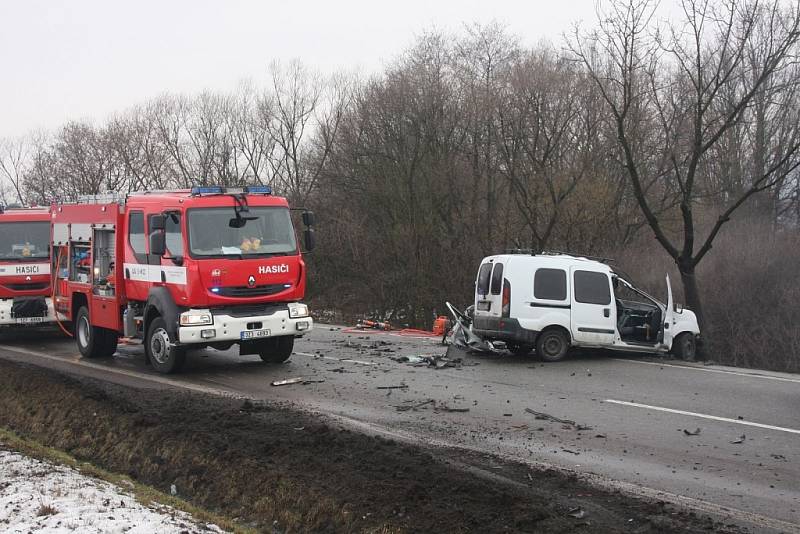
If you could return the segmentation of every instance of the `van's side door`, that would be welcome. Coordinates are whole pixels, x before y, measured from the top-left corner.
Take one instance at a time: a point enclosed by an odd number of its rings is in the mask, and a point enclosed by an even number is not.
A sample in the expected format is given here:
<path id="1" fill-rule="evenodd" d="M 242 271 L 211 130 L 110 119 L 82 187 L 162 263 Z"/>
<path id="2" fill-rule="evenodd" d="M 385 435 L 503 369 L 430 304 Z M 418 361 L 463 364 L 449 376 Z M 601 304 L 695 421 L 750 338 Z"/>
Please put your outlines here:
<path id="1" fill-rule="evenodd" d="M 616 331 L 616 309 L 610 277 L 607 272 L 590 266 L 577 266 L 570 269 L 572 280 L 571 331 L 574 342 L 580 344 L 603 345 L 611 346 L 614 342 Z"/>

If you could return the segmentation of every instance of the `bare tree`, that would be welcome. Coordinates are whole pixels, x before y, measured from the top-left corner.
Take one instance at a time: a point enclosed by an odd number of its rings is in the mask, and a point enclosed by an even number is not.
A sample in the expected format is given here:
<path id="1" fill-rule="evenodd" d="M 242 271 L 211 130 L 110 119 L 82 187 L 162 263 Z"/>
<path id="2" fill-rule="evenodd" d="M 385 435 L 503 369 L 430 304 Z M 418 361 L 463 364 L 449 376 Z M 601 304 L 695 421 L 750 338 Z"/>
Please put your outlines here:
<path id="1" fill-rule="evenodd" d="M 800 30 L 800 12 L 797 5 L 785 8 L 778 2 L 761 2 L 682 0 L 685 25 L 672 25 L 662 32 L 652 22 L 656 2 L 649 0 L 611 0 L 606 11 L 599 12 L 598 30 L 584 35 L 577 30 L 569 46 L 603 94 L 616 130 L 620 157 L 637 202 L 658 243 L 673 257 L 680 271 L 687 303 L 705 323 L 695 268 L 711 248 L 722 227 L 739 207 L 755 194 L 770 188 L 800 164 L 800 145 L 793 139 L 751 176 L 744 190 L 725 201 L 707 232 L 699 236 L 695 208 L 706 193 L 703 170 L 712 150 L 755 104 L 757 96 L 771 78 L 795 61 Z M 653 197 L 664 198 L 665 190 L 675 195 L 679 209 L 678 217 L 659 216 L 653 206 Z M 759 49 L 761 54 L 748 61 L 748 50 Z M 800 82 L 797 78 L 784 84 L 787 90 Z"/>
<path id="2" fill-rule="evenodd" d="M 19 138 L 15 139 L 0 139 L 0 179 L 6 182 L 5 186 L 10 186 L 13 191 L 13 195 L 20 204 L 25 204 L 25 199 L 23 190 L 25 173 L 30 163 L 29 159 L 30 155 L 30 139 L 24 138 Z M 4 197 L 8 197 L 8 191 L 4 191 Z M 3 203 L 7 203 L 5 199 Z"/>

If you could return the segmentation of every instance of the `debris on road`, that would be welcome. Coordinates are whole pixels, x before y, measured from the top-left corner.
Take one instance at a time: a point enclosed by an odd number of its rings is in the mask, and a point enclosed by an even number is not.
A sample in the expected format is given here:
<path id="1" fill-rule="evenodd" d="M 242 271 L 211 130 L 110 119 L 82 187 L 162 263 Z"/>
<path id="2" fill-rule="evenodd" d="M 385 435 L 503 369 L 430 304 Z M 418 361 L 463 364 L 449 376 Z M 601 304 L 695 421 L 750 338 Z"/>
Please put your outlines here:
<path id="1" fill-rule="evenodd" d="M 412 405 L 396 405 L 395 407 L 397 411 L 407 411 L 416 410 L 420 408 L 429 404 L 435 403 L 435 399 L 431 399 Z"/>
<path id="2" fill-rule="evenodd" d="M 567 515 L 577 519 L 583 519 L 586 515 L 586 511 L 579 507 L 575 507 L 577 508 L 570 509 L 567 513 Z"/>
<path id="3" fill-rule="evenodd" d="M 397 411 L 405 412 L 406 411 L 415 411 L 421 408 L 427 408 L 429 405 L 433 407 L 434 412 L 440 412 L 463 413 L 469 412 L 469 408 L 463 407 L 453 407 L 443 402 L 438 402 L 434 399 L 430 399 L 412 404 L 395 405 Z"/>
<path id="4" fill-rule="evenodd" d="M 561 419 L 546 413 L 536 411 L 529 408 L 525 408 L 526 412 L 534 415 L 536 419 L 542 420 L 546 420 L 560 423 L 573 426 L 577 426 L 575 422 L 571 420 Z"/>
<path id="5" fill-rule="evenodd" d="M 383 386 L 377 386 L 377 389 L 381 390 L 402 389 L 408 389 L 408 385 L 404 384 L 399 384 L 401 385 Z"/>
<path id="6" fill-rule="evenodd" d="M 497 347 L 491 342 L 482 338 L 472 331 L 472 320 L 469 316 L 469 312 L 470 308 L 467 308 L 467 313 L 462 312 L 453 306 L 448 302 L 445 303 L 454 319 L 453 327 L 445 337 L 445 344 L 450 344 L 468 351 L 485 352 L 499 352 L 499 347 Z"/>
<path id="7" fill-rule="evenodd" d="M 747 437 L 743 434 L 738 438 L 732 441 L 729 442 L 732 444 L 740 444 L 744 442 L 746 438 Z"/>
<path id="8" fill-rule="evenodd" d="M 289 379 L 279 380 L 271 382 L 271 386 L 280 386 L 298 384 L 306 385 L 314 383 L 321 383 L 326 381 L 323 379 L 310 379 L 302 377 L 297 377 Z"/>
<path id="9" fill-rule="evenodd" d="M 684 434 L 688 436 L 695 436 L 700 434 L 701 433 L 701 429 L 700 428 L 696 428 L 695 432 L 694 430 L 693 432 L 686 429 L 683 429 Z"/>
<path id="10" fill-rule="evenodd" d="M 463 362 L 461 358 L 450 359 L 447 355 L 412 355 L 408 356 L 400 356 L 392 359 L 400 363 L 407 363 L 411 365 L 423 367 L 425 366 L 437 369 L 441 369 L 449 367 L 454 368 L 458 368 L 462 366 Z"/>

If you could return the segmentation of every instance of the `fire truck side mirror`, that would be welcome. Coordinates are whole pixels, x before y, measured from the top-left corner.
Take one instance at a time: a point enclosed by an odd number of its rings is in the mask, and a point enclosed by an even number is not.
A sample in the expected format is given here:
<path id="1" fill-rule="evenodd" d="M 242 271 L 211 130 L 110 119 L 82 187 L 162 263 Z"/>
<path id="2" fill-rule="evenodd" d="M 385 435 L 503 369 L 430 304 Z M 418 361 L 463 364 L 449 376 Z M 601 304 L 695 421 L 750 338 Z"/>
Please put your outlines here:
<path id="1" fill-rule="evenodd" d="M 306 227 L 310 227 L 315 225 L 315 216 L 314 212 L 310 211 L 305 211 L 302 215 L 302 219 L 303 223 Z"/>
<path id="2" fill-rule="evenodd" d="M 165 230 L 165 224 L 166 220 L 163 214 L 151 215 L 149 222 L 150 228 L 151 233 L 155 230 Z"/>
<path id="3" fill-rule="evenodd" d="M 304 232 L 304 242 L 306 251 L 308 252 L 312 251 L 315 247 L 315 234 L 313 229 L 307 228 Z"/>
<path id="4" fill-rule="evenodd" d="M 154 231 L 149 235 L 150 254 L 158 256 L 163 256 L 166 250 L 165 235 L 164 231 Z"/>

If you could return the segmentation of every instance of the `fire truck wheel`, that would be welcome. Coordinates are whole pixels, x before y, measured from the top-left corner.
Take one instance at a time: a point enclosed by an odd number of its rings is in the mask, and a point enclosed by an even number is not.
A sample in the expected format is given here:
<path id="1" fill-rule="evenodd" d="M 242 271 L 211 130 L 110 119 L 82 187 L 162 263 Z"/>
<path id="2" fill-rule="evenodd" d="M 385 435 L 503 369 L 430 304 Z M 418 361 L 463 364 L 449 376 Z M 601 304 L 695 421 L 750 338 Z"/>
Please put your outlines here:
<path id="1" fill-rule="evenodd" d="M 271 339 L 265 340 L 262 349 L 258 352 L 262 360 L 269 363 L 282 363 L 288 360 L 292 354 L 294 343 L 294 336 L 280 336 Z"/>
<path id="2" fill-rule="evenodd" d="M 166 323 L 162 317 L 156 317 L 150 322 L 145 339 L 145 348 L 147 356 L 151 364 L 158 372 L 165 373 L 173 373 L 178 371 L 184 366 L 186 354 L 185 348 L 172 345 L 172 341 L 166 329 Z"/>
<path id="3" fill-rule="evenodd" d="M 83 305 L 78 311 L 75 321 L 74 328 L 75 336 L 79 350 L 83 357 L 90 358 L 98 358 L 111 356 L 116 350 L 116 342 L 111 345 L 109 334 L 114 334 L 104 328 L 93 326 L 91 324 L 88 308 Z"/>

